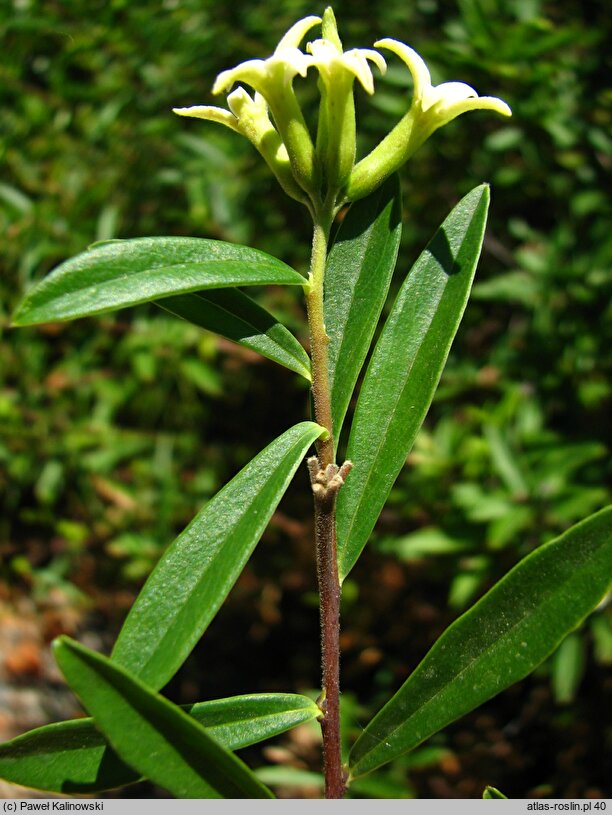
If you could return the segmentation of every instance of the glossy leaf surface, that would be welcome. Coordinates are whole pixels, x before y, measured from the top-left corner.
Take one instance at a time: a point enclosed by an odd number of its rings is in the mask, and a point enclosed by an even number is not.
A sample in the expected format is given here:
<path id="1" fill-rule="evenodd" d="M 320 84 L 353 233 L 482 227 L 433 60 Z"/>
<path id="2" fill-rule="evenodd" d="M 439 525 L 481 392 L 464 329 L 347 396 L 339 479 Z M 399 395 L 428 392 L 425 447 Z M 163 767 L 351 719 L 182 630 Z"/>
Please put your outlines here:
<path id="1" fill-rule="evenodd" d="M 285 432 L 261 452 L 218 493 L 208 503 L 167 550 L 145 584 L 128 615 L 112 653 L 112 658 L 155 689 L 163 687 L 180 667 L 214 616 L 245 565 L 309 446 L 325 431 L 313 422 L 302 422 Z"/>
<path id="2" fill-rule="evenodd" d="M 480 600 L 446 630 L 401 688 L 368 725 L 353 747 L 349 759 L 352 775 L 357 776 L 369 772 L 416 746 L 447 725 L 531 673 L 602 600 L 610 588 L 612 577 L 612 508 L 607 508 L 576 525 L 558 538 L 540 547 L 520 562 Z"/>
<path id="3" fill-rule="evenodd" d="M 160 785 L 178 798 L 262 798 L 273 796 L 256 778 L 246 765 L 212 738 L 205 729 L 185 712 L 104 657 L 64 636 L 54 642 L 55 657 L 66 679 L 109 742 L 122 759 L 141 775 Z"/>
<path id="4" fill-rule="evenodd" d="M 467 302 L 483 240 L 489 197 L 488 187 L 483 185 L 473 190 L 458 203 L 415 264 L 403 284 L 372 355 L 360 393 L 351 430 L 346 457 L 354 462 L 354 468 L 338 496 L 337 519 L 339 572 L 342 581 L 348 574 L 365 545 L 427 413 Z"/>
<path id="5" fill-rule="evenodd" d="M 226 288 L 169 297 L 159 301 L 158 305 L 170 312 L 194 324 L 232 340 L 296 372 L 310 381 L 310 359 L 302 346 L 289 330 L 264 309 L 240 290 L 233 288 Z"/>
<path id="6" fill-rule="evenodd" d="M 352 205 L 342 223 L 329 254 L 326 271 L 324 312 L 326 329 L 330 339 L 328 352 L 334 438 L 337 444 L 344 418 L 361 369 L 369 349 L 376 326 L 387 295 L 397 256 L 401 234 L 401 202 L 398 176 L 393 175 L 370 196 Z"/>
<path id="7" fill-rule="evenodd" d="M 121 760 L 94 725 L 93 719 L 77 719 L 41 727 L 0 745 L 0 777 L 17 784 L 34 788 L 66 793 L 92 793 L 136 782 L 142 777 Z M 257 694 L 210 701 L 182 707 L 186 713 L 206 728 L 207 733 L 227 749 L 235 750 L 275 736 L 300 724 L 317 718 L 320 712 L 315 702 L 304 696 L 293 694 Z"/>
<path id="8" fill-rule="evenodd" d="M 61 264 L 28 293 L 14 317 L 13 325 L 26 325 L 83 317 L 147 302 L 168 296 L 205 289 L 223 288 L 231 286 L 275 284 L 304 285 L 305 279 L 293 269 L 270 255 L 248 247 L 207 239 L 172 237 L 153 237 L 101 243 Z"/>

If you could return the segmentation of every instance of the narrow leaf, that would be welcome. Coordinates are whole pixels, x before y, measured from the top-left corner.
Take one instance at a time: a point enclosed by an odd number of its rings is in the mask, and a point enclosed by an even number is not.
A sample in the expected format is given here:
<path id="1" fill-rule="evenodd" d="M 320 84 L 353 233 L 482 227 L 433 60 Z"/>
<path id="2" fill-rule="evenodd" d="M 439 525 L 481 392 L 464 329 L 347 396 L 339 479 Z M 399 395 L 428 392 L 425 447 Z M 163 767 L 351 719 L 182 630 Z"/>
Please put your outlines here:
<path id="1" fill-rule="evenodd" d="M 449 215 L 412 269 L 401 289 L 373 353 L 358 399 L 346 456 L 355 463 L 351 474 L 338 496 L 337 523 L 339 567 L 341 581 L 349 573 L 366 543 L 429 408 L 467 301 L 483 239 L 489 198 L 488 186 L 482 185 L 465 196 Z"/>
<path id="2" fill-rule="evenodd" d="M 276 318 L 239 290 L 233 287 L 168 297 L 156 303 L 168 311 L 192 323 L 236 342 L 300 374 L 310 381 L 310 359 L 301 344 Z"/>
<path id="3" fill-rule="evenodd" d="M 242 761 L 215 741 L 202 726 L 182 710 L 104 657 L 64 636 L 54 642 L 55 656 L 64 676 L 119 756 L 141 775 L 160 785 L 178 798 L 266 798 L 273 797 Z"/>
<path id="4" fill-rule="evenodd" d="M 365 774 L 413 748 L 447 725 L 531 673 L 602 600 L 610 588 L 612 576 L 612 506 L 580 522 L 558 538 L 540 547 L 517 565 L 480 600 L 446 630 L 401 688 L 364 730 L 351 751 L 349 762 L 353 776 Z"/>
<path id="5" fill-rule="evenodd" d="M 507 796 L 503 795 L 499 790 L 494 787 L 487 785 L 484 790 L 482 798 L 486 800 L 503 799 L 507 800 Z"/>
<path id="6" fill-rule="evenodd" d="M 72 720 L 41 727 L 0 745 L 0 777 L 14 783 L 33 788 L 65 793 L 88 794 L 137 782 L 141 779 L 141 775 L 122 761 L 94 725 L 93 718 Z M 210 701 L 182 707 L 190 716 L 205 727 L 208 734 L 228 750 L 236 750 L 272 737 L 320 716 L 320 711 L 315 702 L 304 696 L 293 694 L 257 694 Z"/>
<path id="7" fill-rule="evenodd" d="M 148 579 L 131 610 L 116 642 L 112 658 L 155 689 L 163 687 L 180 667 L 214 616 L 245 565 L 309 446 L 325 431 L 313 422 L 303 422 L 286 431 L 259 454 L 212 499 L 168 549 Z"/>
<path id="8" fill-rule="evenodd" d="M 398 252 L 401 234 L 401 202 L 398 176 L 394 175 L 370 196 L 352 205 L 341 225 L 329 255 L 325 278 L 325 301 L 324 308 L 326 329 L 330 339 L 328 354 L 334 437 L 337 443 L 348 406 L 368 350 L 387 295 Z"/>
<path id="9" fill-rule="evenodd" d="M 93 315 L 170 296 L 206 289 L 225 288 L 230 286 L 274 284 L 304 285 L 305 279 L 293 269 L 266 253 L 244 246 L 206 239 L 173 237 L 154 237 L 100 243 L 61 264 L 28 293 L 14 317 L 13 325 L 26 325 Z"/>

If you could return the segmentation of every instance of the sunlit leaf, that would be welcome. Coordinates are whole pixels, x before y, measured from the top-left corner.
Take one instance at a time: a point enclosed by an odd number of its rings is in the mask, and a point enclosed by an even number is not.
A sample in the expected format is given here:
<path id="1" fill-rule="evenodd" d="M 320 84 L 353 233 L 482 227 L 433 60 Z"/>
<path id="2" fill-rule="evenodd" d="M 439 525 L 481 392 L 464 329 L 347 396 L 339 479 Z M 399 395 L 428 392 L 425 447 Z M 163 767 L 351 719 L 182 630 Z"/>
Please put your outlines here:
<path id="1" fill-rule="evenodd" d="M 100 243 L 61 264 L 28 293 L 14 316 L 13 324 L 20 326 L 94 315 L 159 299 L 167 296 L 231 286 L 274 284 L 303 285 L 306 279 L 279 260 L 261 251 L 244 246 L 206 239 L 173 237 L 153 237 Z"/>
<path id="2" fill-rule="evenodd" d="M 596 608 L 610 589 L 612 578 L 612 506 L 581 522 L 556 539 L 540 547 L 520 562 L 481 599 L 445 631 L 401 688 L 366 727 L 351 750 L 349 763 L 353 776 L 364 775 L 416 746 L 444 727 L 532 672 L 586 616 Z"/>
<path id="3" fill-rule="evenodd" d="M 113 650 L 112 658 L 155 689 L 163 687 L 180 667 L 214 616 L 244 567 L 309 446 L 325 431 L 313 422 L 302 422 L 285 432 L 248 463 L 200 512 L 168 549 L 153 571 L 131 609 Z"/>
<path id="4" fill-rule="evenodd" d="M 326 329 L 330 339 L 328 349 L 330 382 L 334 438 L 337 443 L 347 409 L 361 369 L 367 354 L 388 291 L 398 252 L 401 235 L 401 204 L 398 178 L 395 174 L 371 195 L 352 205 L 342 223 L 328 257 L 325 280 L 325 298 L 324 309 Z"/>
<path id="5" fill-rule="evenodd" d="M 338 498 L 338 553 L 340 578 L 345 579 L 366 543 L 392 487 L 404 463 L 429 408 L 467 301 L 483 239 L 489 199 L 488 186 L 482 185 L 465 196 L 451 212 L 406 278 L 374 350 L 360 393 L 348 443 L 347 458 L 353 461 L 354 467 Z"/>
<path id="6" fill-rule="evenodd" d="M 507 796 L 503 795 L 499 790 L 494 787 L 487 785 L 483 793 L 482 798 L 486 800 L 502 799 L 507 800 Z"/>

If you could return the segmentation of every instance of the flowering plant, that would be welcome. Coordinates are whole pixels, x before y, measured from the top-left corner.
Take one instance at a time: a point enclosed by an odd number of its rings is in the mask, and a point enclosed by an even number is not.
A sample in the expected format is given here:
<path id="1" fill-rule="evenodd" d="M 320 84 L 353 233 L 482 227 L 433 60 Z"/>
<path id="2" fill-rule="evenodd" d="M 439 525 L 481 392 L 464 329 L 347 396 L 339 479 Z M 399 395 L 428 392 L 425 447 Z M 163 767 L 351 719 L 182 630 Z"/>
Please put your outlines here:
<path id="1" fill-rule="evenodd" d="M 109 658 L 63 636 L 53 644 L 57 663 L 91 717 L 42 727 L 0 746 L 0 776 L 21 784 L 66 793 L 91 793 L 148 778 L 178 797 L 272 797 L 271 789 L 233 752 L 310 720 L 320 721 L 323 744 L 323 772 L 326 798 L 339 798 L 357 787 L 361 777 L 411 750 L 451 722 L 533 671 L 600 601 L 609 588 L 612 569 L 611 510 L 602 510 L 526 557 L 444 633 L 344 756 L 340 736 L 339 614 L 342 585 L 363 550 L 426 415 L 468 299 L 484 235 L 489 196 L 487 185 L 477 186 L 456 205 L 402 283 L 374 344 L 395 265 L 401 230 L 401 203 L 396 172 L 436 130 L 466 111 L 483 109 L 510 116 L 508 104 L 455 81 L 433 86 L 426 64 L 412 48 L 394 39 L 381 39 L 371 48 L 343 50 L 331 8 L 321 17 L 308 16 L 291 27 L 268 59 L 252 59 L 219 74 L 212 91 L 227 94 L 228 107 L 200 106 L 177 109 L 177 113 L 222 124 L 247 138 L 259 152 L 287 194 L 307 207 L 314 223 L 309 277 L 259 250 L 218 241 L 183 237 L 148 238 L 100 243 L 64 263 L 28 293 L 14 317 L 16 326 L 71 319 L 147 302 L 247 346 L 309 381 L 314 414 L 277 437 L 210 500 L 166 551 L 136 599 Z M 322 681 L 317 701 L 296 693 L 257 694 L 204 701 L 181 709 L 160 693 L 204 634 L 254 550 L 291 479 L 312 445 L 315 452 L 307 458 L 314 506 L 314 549 L 320 596 Z M 369 154 L 357 160 L 354 86 L 375 93 L 375 74 L 386 71 L 385 59 L 377 48 L 403 59 L 413 78 L 412 102 L 404 116 Z M 310 335 L 309 353 L 276 318 L 241 291 L 243 286 L 292 285 L 304 291 Z M 316 127 L 304 117 L 293 82 L 317 71 L 320 100 Z M 357 403 L 347 426 L 346 460 L 337 463 L 339 442 L 354 395 Z M 330 237 L 334 217 L 349 204 L 333 242 Z M 300 49 L 304 36 L 320 24 L 321 36 Z"/>
<path id="2" fill-rule="evenodd" d="M 382 39 L 374 44 L 399 56 L 410 70 L 414 86 L 412 102 L 404 117 L 370 154 L 355 165 L 356 129 L 353 87 L 356 78 L 368 94 L 374 94 L 374 79 L 370 63 L 374 64 L 382 75 L 386 72 L 386 61 L 379 52 L 368 48 L 343 51 L 332 9 L 328 7 L 323 17 L 309 16 L 295 23 L 281 40 L 270 58 L 249 60 L 218 75 L 212 93 L 230 91 L 237 82 L 250 86 L 256 94 L 253 100 L 241 86 L 228 95 L 229 110 L 212 106 L 197 106 L 175 109 L 179 115 L 211 120 L 226 125 L 247 137 L 261 153 L 287 192 L 298 200 L 304 200 L 305 193 L 316 213 L 329 200 L 336 209 L 347 203 L 369 195 L 407 160 L 432 133 L 464 112 L 479 109 L 491 110 L 505 116 L 511 116 L 509 105 L 494 97 L 480 97 L 468 84 L 450 82 L 434 87 L 424 61 L 411 47 L 392 39 Z M 319 72 L 320 103 L 315 147 L 293 88 L 293 80 L 298 75 L 304 78 L 311 67 Z M 299 47 L 307 32 L 321 23 L 322 38 L 308 42 L 305 54 Z"/>

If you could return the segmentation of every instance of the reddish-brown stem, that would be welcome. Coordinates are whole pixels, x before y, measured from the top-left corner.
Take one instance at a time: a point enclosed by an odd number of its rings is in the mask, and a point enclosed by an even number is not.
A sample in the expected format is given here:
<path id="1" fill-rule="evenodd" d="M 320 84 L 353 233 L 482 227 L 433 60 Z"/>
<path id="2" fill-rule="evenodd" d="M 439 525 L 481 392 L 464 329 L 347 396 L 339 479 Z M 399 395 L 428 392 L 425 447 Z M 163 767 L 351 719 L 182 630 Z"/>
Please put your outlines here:
<path id="1" fill-rule="evenodd" d="M 339 698 L 340 694 L 339 672 L 340 590 L 336 552 L 335 508 L 336 496 L 352 466 L 351 462 L 345 462 L 340 469 L 333 463 L 322 469 L 318 458 L 314 457 L 308 460 L 315 507 L 315 524 L 317 555 L 317 571 L 319 586 L 322 665 L 322 683 L 323 691 L 321 700 L 325 785 L 325 797 L 335 799 L 343 797 L 346 788 L 341 759 Z"/>
<path id="2" fill-rule="evenodd" d="M 329 799 L 343 798 L 345 790 L 341 759 L 339 698 L 340 692 L 339 657 L 340 605 L 340 590 L 336 554 L 335 511 L 335 496 L 319 497 L 315 494 L 315 514 L 317 557 L 317 566 L 320 600 L 321 654 L 322 664 L 322 684 L 324 696 L 321 702 L 323 714 L 321 725 L 323 737 L 323 755 L 325 782 L 325 797 Z"/>

